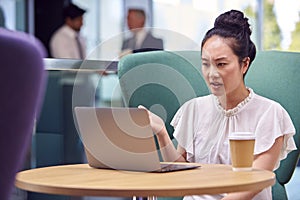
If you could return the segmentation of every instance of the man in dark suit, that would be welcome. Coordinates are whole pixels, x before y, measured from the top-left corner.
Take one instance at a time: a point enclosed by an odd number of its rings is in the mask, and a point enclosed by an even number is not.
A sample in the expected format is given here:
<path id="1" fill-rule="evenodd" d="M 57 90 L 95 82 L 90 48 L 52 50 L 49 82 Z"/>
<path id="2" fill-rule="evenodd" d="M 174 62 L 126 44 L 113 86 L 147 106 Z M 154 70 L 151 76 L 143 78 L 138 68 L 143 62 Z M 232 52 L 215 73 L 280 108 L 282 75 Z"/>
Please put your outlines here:
<path id="1" fill-rule="evenodd" d="M 123 51 L 121 54 L 125 55 L 129 53 L 133 53 L 145 51 L 158 50 L 162 50 L 164 49 L 163 44 L 163 40 L 159 38 L 154 37 L 151 32 L 146 30 L 144 27 L 146 18 L 145 11 L 141 9 L 129 9 L 127 15 L 127 24 L 129 29 L 132 33 L 132 37 L 129 38 L 123 41 L 122 47 L 122 51 Z"/>

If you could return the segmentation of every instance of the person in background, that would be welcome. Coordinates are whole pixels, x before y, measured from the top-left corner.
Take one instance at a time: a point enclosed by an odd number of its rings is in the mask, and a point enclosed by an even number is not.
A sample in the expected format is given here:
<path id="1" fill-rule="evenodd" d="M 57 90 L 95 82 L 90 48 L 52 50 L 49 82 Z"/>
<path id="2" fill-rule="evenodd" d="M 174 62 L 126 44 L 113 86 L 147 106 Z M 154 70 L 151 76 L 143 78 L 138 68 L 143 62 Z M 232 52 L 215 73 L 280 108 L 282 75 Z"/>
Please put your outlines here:
<path id="1" fill-rule="evenodd" d="M 57 58 L 83 59 L 86 57 L 86 43 L 84 39 L 80 34 L 80 31 L 83 24 L 83 16 L 86 11 L 73 4 L 69 4 L 69 6 L 65 7 L 63 11 L 64 23 L 59 29 L 55 31 L 50 40 L 50 52 L 52 57 Z"/>
<path id="2" fill-rule="evenodd" d="M 127 25 L 133 36 L 123 41 L 122 47 L 122 51 L 121 55 L 125 55 L 129 53 L 133 53 L 145 51 L 158 50 L 163 50 L 164 48 L 162 39 L 154 37 L 151 32 L 147 30 L 144 26 L 145 26 L 146 16 L 145 11 L 141 9 L 138 9 L 130 8 L 127 13 Z"/>
<path id="3" fill-rule="evenodd" d="M 85 13 L 87 11 L 73 4 L 69 4 L 63 11 L 63 15 L 65 22 L 58 30 L 56 30 L 50 40 L 50 52 L 53 58 L 76 59 L 85 59 L 86 55 L 86 44 L 84 38 L 80 34 L 81 27 L 83 26 L 83 16 Z M 87 106 L 92 106 L 96 98 L 100 98 L 98 96 L 96 97 L 89 91 L 95 91 L 96 84 L 91 74 L 87 73 L 86 74 L 80 73 L 80 76 L 77 76 L 77 73 L 65 73 L 63 77 L 70 81 L 67 82 L 63 82 L 63 92 L 65 93 L 64 97 L 68 100 L 72 101 L 72 95 L 71 95 L 76 84 L 76 90 L 80 90 L 82 99 L 76 101 L 82 101 L 83 104 Z M 79 163 L 86 162 L 82 141 L 81 141 L 76 132 L 66 131 L 67 137 L 69 139 L 66 143 L 69 152 L 73 152 L 73 155 L 68 155 L 69 162 L 73 163 L 74 162 Z M 72 116 L 73 108 L 71 104 L 65 108 L 66 116 Z M 84 197 L 72 197 L 71 200 L 82 200 Z M 70 124 L 73 122 L 69 122 L 68 130 L 76 127 Z M 80 80 L 78 85 L 75 83 Z M 69 80 L 74 80 L 73 82 Z"/>
<path id="4" fill-rule="evenodd" d="M 286 157 L 288 153 L 296 149 L 295 143 L 293 137 L 295 133 L 295 128 L 288 113 L 279 103 L 256 94 L 253 90 L 245 85 L 244 78 L 250 66 L 256 55 L 256 47 L 250 38 L 251 32 L 250 26 L 247 19 L 242 12 L 235 10 L 231 10 L 220 15 L 215 20 L 214 27 L 207 32 L 202 41 L 201 48 L 202 67 L 201 68 L 204 79 L 212 94 L 205 96 L 195 98 L 185 103 L 176 113 L 171 123 L 174 128 L 174 136 L 178 142 L 177 150 L 173 145 L 169 137 L 163 120 L 152 112 L 148 111 L 152 130 L 156 133 L 163 157 L 165 161 L 175 161 L 217 164 L 231 164 L 228 134 L 235 131 L 243 131 L 254 132 L 256 136 L 254 155 L 253 168 L 275 171 L 279 166 L 281 161 Z M 206 199 L 215 200 L 219 199 L 226 200 L 272 200 L 271 186 L 266 189 L 215 195 L 188 196 L 184 199 L 202 200 Z M 147 109 L 141 105 L 139 108 Z"/>

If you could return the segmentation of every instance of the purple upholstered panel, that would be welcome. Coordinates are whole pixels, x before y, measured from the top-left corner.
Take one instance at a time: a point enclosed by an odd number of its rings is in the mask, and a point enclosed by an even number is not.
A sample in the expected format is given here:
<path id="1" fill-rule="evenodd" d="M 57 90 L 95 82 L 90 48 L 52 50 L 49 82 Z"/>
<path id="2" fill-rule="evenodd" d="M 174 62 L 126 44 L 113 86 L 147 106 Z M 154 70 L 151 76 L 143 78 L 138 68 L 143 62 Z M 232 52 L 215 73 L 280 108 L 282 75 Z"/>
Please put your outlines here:
<path id="1" fill-rule="evenodd" d="M 25 156 L 29 148 L 34 125 L 34 120 L 38 115 L 44 93 L 46 74 L 43 64 L 43 58 L 45 54 L 44 48 L 38 40 L 24 33 L 16 32 L 0 28 L 0 115 L 0 200 L 8 200 L 14 184 L 16 172 L 20 170 L 23 164 Z"/>

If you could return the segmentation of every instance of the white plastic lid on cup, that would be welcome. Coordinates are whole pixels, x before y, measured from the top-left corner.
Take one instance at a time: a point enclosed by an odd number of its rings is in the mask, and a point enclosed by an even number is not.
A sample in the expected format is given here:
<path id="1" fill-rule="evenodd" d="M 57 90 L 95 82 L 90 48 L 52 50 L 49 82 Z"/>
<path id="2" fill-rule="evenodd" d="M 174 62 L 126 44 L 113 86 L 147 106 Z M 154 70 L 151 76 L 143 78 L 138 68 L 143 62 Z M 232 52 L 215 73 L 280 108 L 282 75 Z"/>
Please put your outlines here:
<path id="1" fill-rule="evenodd" d="M 254 133 L 252 132 L 233 132 L 229 133 L 229 134 L 228 138 L 232 140 L 252 140 L 256 138 Z"/>

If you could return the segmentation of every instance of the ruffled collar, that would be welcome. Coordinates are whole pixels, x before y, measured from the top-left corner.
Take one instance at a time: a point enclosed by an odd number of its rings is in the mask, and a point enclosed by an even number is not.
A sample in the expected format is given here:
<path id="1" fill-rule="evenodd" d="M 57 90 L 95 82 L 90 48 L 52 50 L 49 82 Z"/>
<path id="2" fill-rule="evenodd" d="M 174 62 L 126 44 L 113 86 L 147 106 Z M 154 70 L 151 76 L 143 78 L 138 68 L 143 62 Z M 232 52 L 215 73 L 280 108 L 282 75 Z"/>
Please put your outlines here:
<path id="1" fill-rule="evenodd" d="M 214 97 L 218 110 L 220 110 L 224 116 L 229 117 L 237 114 L 239 111 L 240 110 L 251 100 L 254 94 L 253 90 L 251 88 L 247 88 L 249 91 L 249 95 L 241 102 L 235 107 L 231 109 L 227 110 L 224 109 L 221 105 L 221 104 L 216 96 L 214 96 Z"/>

